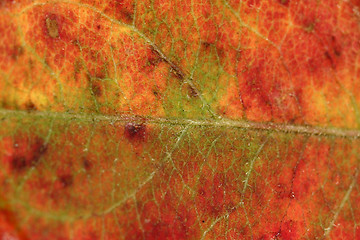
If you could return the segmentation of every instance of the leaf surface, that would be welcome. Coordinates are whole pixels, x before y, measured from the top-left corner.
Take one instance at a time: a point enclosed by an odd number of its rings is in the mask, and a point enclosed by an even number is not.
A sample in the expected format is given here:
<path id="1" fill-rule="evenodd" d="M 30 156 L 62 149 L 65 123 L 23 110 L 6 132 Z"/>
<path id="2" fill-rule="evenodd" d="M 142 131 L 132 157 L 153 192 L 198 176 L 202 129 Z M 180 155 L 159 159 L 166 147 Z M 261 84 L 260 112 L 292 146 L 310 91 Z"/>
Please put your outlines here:
<path id="1" fill-rule="evenodd" d="M 186 0 L 178 1 L 95 1 L 91 0 L 55 1 L 5 0 L 0 3 L 0 163 L 0 239 L 337 239 L 355 239 L 360 235 L 359 184 L 359 136 L 360 68 L 360 18 L 358 1 L 225 1 Z"/>

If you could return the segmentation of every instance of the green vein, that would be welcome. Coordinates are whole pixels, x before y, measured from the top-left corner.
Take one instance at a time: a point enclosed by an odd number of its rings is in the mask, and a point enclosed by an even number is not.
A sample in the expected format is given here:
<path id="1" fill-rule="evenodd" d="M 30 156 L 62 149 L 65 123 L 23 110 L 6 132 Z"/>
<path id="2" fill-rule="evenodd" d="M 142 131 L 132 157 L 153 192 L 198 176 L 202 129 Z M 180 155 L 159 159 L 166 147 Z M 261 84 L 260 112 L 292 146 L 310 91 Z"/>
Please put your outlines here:
<path id="1" fill-rule="evenodd" d="M 326 229 L 325 227 L 324 237 L 327 238 L 330 232 L 334 226 L 335 222 L 337 219 L 346 202 L 348 201 L 351 193 L 357 182 L 359 172 L 357 168 L 355 174 L 353 177 L 353 179 L 350 185 L 341 202 L 334 215 L 334 216 L 329 225 Z"/>

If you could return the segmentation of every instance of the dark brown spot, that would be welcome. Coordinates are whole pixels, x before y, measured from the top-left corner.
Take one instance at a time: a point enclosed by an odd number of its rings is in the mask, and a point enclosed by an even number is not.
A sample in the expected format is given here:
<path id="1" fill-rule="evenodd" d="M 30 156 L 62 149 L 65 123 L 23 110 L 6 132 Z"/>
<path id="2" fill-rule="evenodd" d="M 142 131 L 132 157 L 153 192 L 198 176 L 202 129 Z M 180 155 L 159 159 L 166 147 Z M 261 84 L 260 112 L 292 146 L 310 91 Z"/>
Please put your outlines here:
<path id="1" fill-rule="evenodd" d="M 153 89 L 153 91 L 152 91 L 155 97 L 156 95 L 156 98 L 159 94 L 158 89 Z"/>
<path id="2" fill-rule="evenodd" d="M 122 12 L 121 13 L 123 17 L 124 17 L 127 22 L 131 22 L 133 19 L 133 14 L 129 11 L 125 9 L 124 9 L 120 11 Z"/>
<path id="3" fill-rule="evenodd" d="M 91 90 L 93 95 L 97 97 L 100 97 L 102 94 L 102 90 L 100 84 L 101 83 L 93 82 L 91 84 Z"/>
<path id="4" fill-rule="evenodd" d="M 98 24 L 96 27 L 99 31 L 101 29 L 101 25 Z"/>
<path id="5" fill-rule="evenodd" d="M 85 169 L 86 170 L 90 170 L 92 168 L 92 164 L 88 159 L 84 158 L 83 159 L 83 166 Z"/>
<path id="6" fill-rule="evenodd" d="M 205 50 L 208 50 L 210 48 L 212 44 L 208 42 L 202 42 L 202 45 Z"/>
<path id="7" fill-rule="evenodd" d="M 327 58 L 330 63 L 332 68 L 335 68 L 335 63 L 333 58 L 328 51 L 325 51 L 324 56 L 325 54 L 326 60 Z"/>
<path id="8" fill-rule="evenodd" d="M 337 48 L 334 48 L 334 54 L 339 57 L 340 55 L 341 57 L 342 51 L 341 53 L 341 49 Z"/>
<path id="9" fill-rule="evenodd" d="M 10 164 L 12 169 L 16 171 L 21 171 L 25 169 L 36 165 L 38 162 L 41 156 L 46 152 L 47 148 L 47 146 L 46 146 L 41 138 L 36 138 L 35 143 L 31 144 L 25 139 L 20 140 L 15 142 L 13 147 L 14 147 L 15 152 L 13 156 L 12 157 L 11 164 Z"/>
<path id="10" fill-rule="evenodd" d="M 58 38 L 59 36 L 59 32 L 57 20 L 54 18 L 52 18 L 48 17 L 47 19 L 46 17 L 45 24 L 46 22 L 46 27 L 48 34 L 51 38 Z"/>
<path id="11" fill-rule="evenodd" d="M 61 175 L 59 178 L 60 183 L 61 183 L 64 188 L 71 186 L 73 183 L 73 176 L 69 174 L 64 174 L 66 175 Z"/>
<path id="12" fill-rule="evenodd" d="M 29 111 L 33 111 L 37 110 L 37 108 L 32 101 L 30 101 L 26 103 L 25 106 L 26 110 Z"/>
<path id="13" fill-rule="evenodd" d="M 143 123 L 127 123 L 124 128 L 125 132 L 125 135 L 128 139 L 135 140 L 135 139 L 142 140 L 145 138 L 146 129 L 146 125 Z"/>
<path id="14" fill-rule="evenodd" d="M 24 54 L 24 48 L 22 46 L 18 45 L 14 45 L 13 50 L 11 56 L 11 57 L 13 60 L 17 60 L 18 58 Z"/>
<path id="15" fill-rule="evenodd" d="M 21 171 L 28 167 L 28 165 L 25 157 L 21 156 L 16 156 L 12 159 L 11 164 L 11 168 L 16 171 Z"/>
<path id="16" fill-rule="evenodd" d="M 331 43 L 333 48 L 334 54 L 339 57 L 340 55 L 341 57 L 342 52 L 342 48 L 340 44 L 338 42 L 335 36 L 332 36 L 332 40 L 331 38 L 332 43 Z"/>

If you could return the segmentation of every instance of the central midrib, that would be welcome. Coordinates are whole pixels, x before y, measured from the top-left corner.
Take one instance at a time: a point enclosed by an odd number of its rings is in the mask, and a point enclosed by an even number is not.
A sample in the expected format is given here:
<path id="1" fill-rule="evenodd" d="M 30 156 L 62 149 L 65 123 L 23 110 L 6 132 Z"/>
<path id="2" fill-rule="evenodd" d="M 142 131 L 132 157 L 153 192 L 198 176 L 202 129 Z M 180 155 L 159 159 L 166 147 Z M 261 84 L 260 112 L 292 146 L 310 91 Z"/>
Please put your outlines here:
<path id="1" fill-rule="evenodd" d="M 224 118 L 214 119 L 200 119 L 178 118 L 159 117 L 124 114 L 113 116 L 109 115 L 57 112 L 28 111 L 24 110 L 12 110 L 0 109 L 0 118 L 13 117 L 21 116 L 22 117 L 37 117 L 53 119 L 60 119 L 76 121 L 97 122 L 107 122 L 112 123 L 121 122 L 126 123 L 130 122 L 140 124 L 140 123 L 151 124 L 163 124 L 184 126 L 226 128 L 234 128 L 254 130 L 265 131 L 289 133 L 297 134 L 334 137 L 352 138 L 356 139 L 360 138 L 360 130 L 354 129 L 348 129 L 332 127 L 325 127 L 306 125 L 285 124 L 268 122 L 259 122 L 243 120 L 233 120 Z"/>

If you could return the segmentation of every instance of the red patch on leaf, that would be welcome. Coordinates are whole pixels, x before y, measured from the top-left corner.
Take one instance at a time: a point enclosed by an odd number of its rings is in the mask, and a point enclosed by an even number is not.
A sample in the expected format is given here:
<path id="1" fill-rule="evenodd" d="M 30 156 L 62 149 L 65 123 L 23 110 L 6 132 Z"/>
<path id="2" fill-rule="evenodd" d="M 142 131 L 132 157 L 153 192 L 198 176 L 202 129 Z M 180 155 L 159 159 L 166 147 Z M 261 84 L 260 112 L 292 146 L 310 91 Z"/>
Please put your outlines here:
<path id="1" fill-rule="evenodd" d="M 3 160 L 4 162 L 9 164 L 11 170 L 15 172 L 21 172 L 26 169 L 30 167 L 35 166 L 41 157 L 46 153 L 47 147 L 43 139 L 38 137 L 32 137 L 34 138 L 17 136 L 15 139 L 7 139 L 7 146 L 6 153 Z"/>

